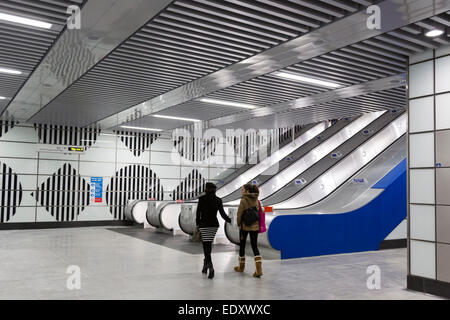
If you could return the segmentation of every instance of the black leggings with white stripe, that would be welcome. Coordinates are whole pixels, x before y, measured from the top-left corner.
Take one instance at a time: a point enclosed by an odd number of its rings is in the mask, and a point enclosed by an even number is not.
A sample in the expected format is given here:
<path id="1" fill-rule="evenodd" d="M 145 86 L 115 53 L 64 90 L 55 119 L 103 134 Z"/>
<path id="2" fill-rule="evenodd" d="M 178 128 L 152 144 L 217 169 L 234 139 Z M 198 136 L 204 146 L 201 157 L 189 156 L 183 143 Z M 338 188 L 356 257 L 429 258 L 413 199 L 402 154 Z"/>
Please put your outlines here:
<path id="1" fill-rule="evenodd" d="M 211 251 L 212 253 L 212 242 L 213 242 L 218 229 L 217 227 L 207 227 L 203 228 L 199 228 L 201 234 L 205 259 L 207 264 L 212 264 Z"/>

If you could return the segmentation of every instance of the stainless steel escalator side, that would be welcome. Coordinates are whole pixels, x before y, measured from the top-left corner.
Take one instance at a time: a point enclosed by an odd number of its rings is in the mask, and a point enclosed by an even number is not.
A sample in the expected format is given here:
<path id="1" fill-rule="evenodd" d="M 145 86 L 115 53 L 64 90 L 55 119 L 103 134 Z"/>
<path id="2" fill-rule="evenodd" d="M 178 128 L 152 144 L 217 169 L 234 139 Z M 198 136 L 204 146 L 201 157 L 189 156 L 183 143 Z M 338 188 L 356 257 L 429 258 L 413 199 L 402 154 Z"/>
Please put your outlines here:
<path id="1" fill-rule="evenodd" d="M 373 186 L 406 158 L 407 153 L 406 142 L 406 135 L 403 135 L 379 155 L 340 186 L 326 197 L 318 202 L 303 208 L 289 209 L 279 209 L 275 210 L 276 215 L 297 214 L 335 214 L 357 210 L 377 197 L 383 191 L 379 189 L 372 189 Z"/>
<path id="2" fill-rule="evenodd" d="M 350 147 L 348 148 L 351 152 L 347 153 L 341 160 L 331 165 L 325 170 L 317 170 L 317 176 L 304 188 L 302 188 L 296 192 L 290 192 L 289 197 L 285 197 L 285 200 L 273 204 L 275 209 L 295 209 L 305 207 L 313 204 L 323 199 L 335 190 L 355 173 L 359 171 L 379 154 L 406 133 L 407 120 L 407 116 L 406 112 L 402 112 L 395 119 L 379 130 L 374 129 L 377 133 L 356 146 L 349 140 Z"/>
<path id="3" fill-rule="evenodd" d="M 272 178 L 260 187 L 260 199 L 267 205 L 272 205 L 283 201 L 298 192 L 312 180 L 311 174 L 319 175 L 326 168 L 340 159 L 332 159 L 331 155 L 344 146 L 350 141 L 358 140 L 358 136 L 363 136 L 362 133 L 369 128 L 376 126 L 380 121 L 384 124 L 388 121 L 390 121 L 392 116 L 387 112 L 379 112 L 365 114 L 340 131 L 332 137 L 314 149 L 292 165 Z M 345 154 L 343 151 L 338 154 Z"/>
<path id="4" fill-rule="evenodd" d="M 320 144 L 326 141 L 335 134 L 360 117 L 359 115 L 355 117 L 347 118 L 339 120 L 336 123 L 329 127 L 317 136 L 298 148 L 281 160 L 274 166 L 270 167 L 259 175 L 252 178 L 247 183 L 251 183 L 255 180 L 257 185 L 261 186 L 275 175 L 282 171 L 294 163 Z M 236 201 L 240 198 L 241 194 L 240 188 L 222 199 L 224 203 L 228 203 Z"/>
<path id="5" fill-rule="evenodd" d="M 257 176 L 261 173 L 265 171 L 270 167 L 278 163 L 282 159 L 288 155 L 293 151 L 306 143 L 321 133 L 326 129 L 327 125 L 324 121 L 314 126 L 309 130 L 303 134 L 298 137 L 295 141 L 290 143 L 276 151 L 272 153 L 272 156 L 268 157 L 259 163 L 253 166 L 248 170 L 243 173 L 234 179 L 229 183 L 218 190 L 217 191 L 217 196 L 223 198 L 228 195 L 240 188 L 243 184 L 247 183 L 250 179 Z"/>
<path id="6" fill-rule="evenodd" d="M 257 159 L 259 150 L 255 152 L 257 153 L 251 156 L 252 161 L 249 162 L 251 163 L 244 164 L 230 175 L 223 179 L 223 183 L 220 185 L 218 185 L 218 190 L 219 190 L 224 186 L 226 185 L 249 169 L 256 164 L 255 161 Z M 289 139 L 279 144 L 277 149 L 273 150 L 269 150 L 268 154 L 267 152 L 267 157 L 270 157 L 273 153 L 275 151 L 278 149 L 282 148 L 291 143 L 291 142 L 307 132 L 308 131 L 312 129 L 316 124 L 310 124 L 305 126 L 300 130 L 300 131 L 295 134 L 293 139 L 289 140 Z M 265 147 L 267 146 L 262 146 Z"/>

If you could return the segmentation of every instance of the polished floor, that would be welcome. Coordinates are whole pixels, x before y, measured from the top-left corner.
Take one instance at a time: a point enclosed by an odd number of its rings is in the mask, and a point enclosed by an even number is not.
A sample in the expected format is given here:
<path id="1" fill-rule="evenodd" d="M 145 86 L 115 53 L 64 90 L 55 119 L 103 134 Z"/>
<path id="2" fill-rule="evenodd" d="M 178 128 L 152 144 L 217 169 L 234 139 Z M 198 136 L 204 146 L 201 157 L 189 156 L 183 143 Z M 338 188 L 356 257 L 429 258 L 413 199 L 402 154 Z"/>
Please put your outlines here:
<path id="1" fill-rule="evenodd" d="M 405 290 L 406 284 L 406 249 L 401 249 L 284 261 L 272 260 L 263 262 L 264 276 L 260 279 L 253 278 L 254 265 L 249 263 L 245 274 L 238 274 L 232 270 L 236 260 L 236 254 L 231 246 L 221 248 L 213 255 L 216 271 L 215 280 L 209 280 L 200 273 L 202 262 L 201 250 L 191 248 L 200 244 L 185 244 L 183 238 L 169 239 L 167 235 L 155 235 L 143 240 L 132 230 L 112 230 L 108 228 L 68 229 L 17 231 L 0 231 L 0 299 L 196 299 L 246 299 L 416 299 L 436 299 L 437 297 Z M 367 267 L 377 265 L 381 270 L 381 290 L 371 290 L 367 289 Z M 70 266 L 77 266 L 81 272 L 80 290 L 69 290 L 66 285 L 71 275 L 66 272 Z"/>

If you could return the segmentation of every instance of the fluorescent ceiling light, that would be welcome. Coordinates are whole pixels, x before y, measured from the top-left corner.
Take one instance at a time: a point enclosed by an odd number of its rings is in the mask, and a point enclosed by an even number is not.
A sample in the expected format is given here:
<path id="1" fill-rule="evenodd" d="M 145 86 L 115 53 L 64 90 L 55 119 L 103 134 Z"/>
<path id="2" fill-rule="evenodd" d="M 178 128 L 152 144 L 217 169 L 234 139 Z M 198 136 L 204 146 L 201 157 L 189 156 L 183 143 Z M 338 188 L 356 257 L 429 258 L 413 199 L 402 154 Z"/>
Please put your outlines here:
<path id="1" fill-rule="evenodd" d="M 149 131 L 154 131 L 159 132 L 164 131 L 160 129 L 146 128 L 141 127 L 125 126 L 121 126 L 121 128 L 128 129 L 138 130 Z"/>
<path id="2" fill-rule="evenodd" d="M 436 37 L 441 35 L 445 32 L 443 30 L 435 29 L 434 30 L 428 31 L 425 35 L 428 37 Z"/>
<path id="3" fill-rule="evenodd" d="M 23 73 L 20 71 L 7 68 L 4 68 L 0 67 L 0 73 L 3 73 L 16 75 L 20 75 Z"/>
<path id="4" fill-rule="evenodd" d="M 284 72 L 276 72 L 275 74 L 276 76 L 284 78 L 301 82 L 309 83 L 332 88 L 337 88 L 342 87 L 342 85 L 335 83 L 307 77 L 295 74 Z"/>
<path id="5" fill-rule="evenodd" d="M 50 29 L 52 26 L 52 24 L 32 19 L 17 16 L 4 13 L 0 13 L 0 20 L 2 20 L 16 23 L 23 24 L 40 28 Z"/>
<path id="6" fill-rule="evenodd" d="M 203 98 L 199 101 L 207 103 L 223 105 L 233 107 L 243 108 L 250 109 L 255 109 L 256 107 L 257 106 L 241 103 L 239 103 L 221 100 L 205 98 Z"/>
<path id="7" fill-rule="evenodd" d="M 171 116 L 159 115 L 152 115 L 153 117 L 167 119 L 175 120 L 186 121 L 195 122 L 199 122 L 202 120 L 188 118 L 178 117 Z"/>
<path id="8" fill-rule="evenodd" d="M 0 100 L 6 100 L 6 97 L 0 96 Z"/>

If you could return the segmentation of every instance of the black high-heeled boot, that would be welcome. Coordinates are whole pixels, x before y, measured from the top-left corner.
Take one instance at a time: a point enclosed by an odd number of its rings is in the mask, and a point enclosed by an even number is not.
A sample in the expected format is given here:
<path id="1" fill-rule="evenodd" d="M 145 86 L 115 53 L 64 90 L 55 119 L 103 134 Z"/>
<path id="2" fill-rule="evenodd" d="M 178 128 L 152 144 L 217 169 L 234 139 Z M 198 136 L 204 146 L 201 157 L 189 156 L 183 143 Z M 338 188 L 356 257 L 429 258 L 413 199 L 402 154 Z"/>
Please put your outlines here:
<path id="1" fill-rule="evenodd" d="M 214 277 L 214 273 L 215 273 L 212 262 L 210 262 L 208 266 L 209 273 L 208 277 L 209 279 L 213 279 Z"/>
<path id="2" fill-rule="evenodd" d="M 204 265 L 203 263 L 202 273 L 205 274 L 207 273 L 208 268 L 207 263 L 205 258 L 204 261 Z"/>

